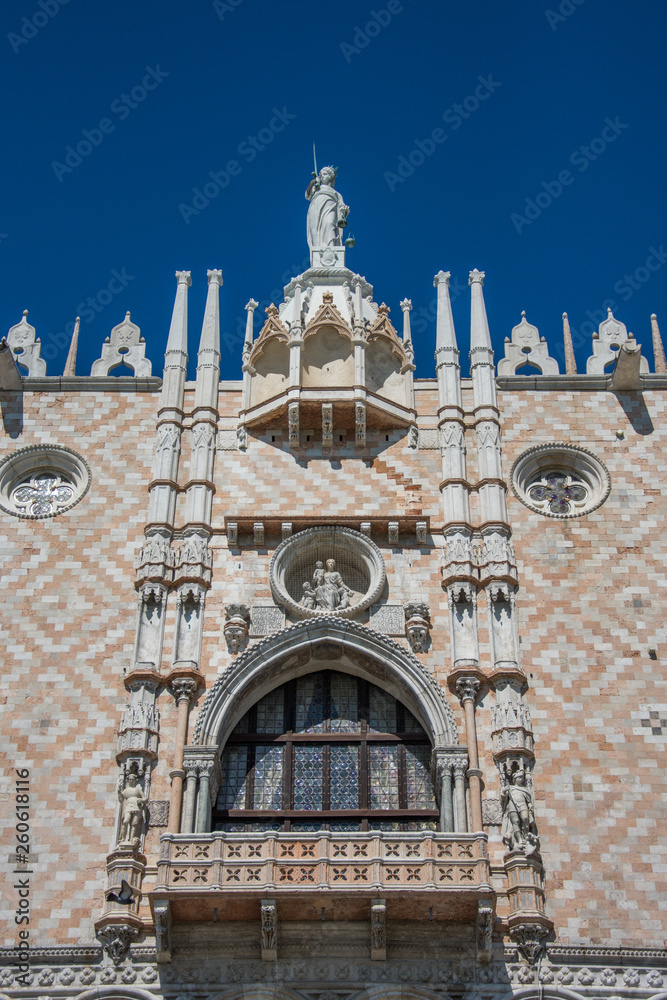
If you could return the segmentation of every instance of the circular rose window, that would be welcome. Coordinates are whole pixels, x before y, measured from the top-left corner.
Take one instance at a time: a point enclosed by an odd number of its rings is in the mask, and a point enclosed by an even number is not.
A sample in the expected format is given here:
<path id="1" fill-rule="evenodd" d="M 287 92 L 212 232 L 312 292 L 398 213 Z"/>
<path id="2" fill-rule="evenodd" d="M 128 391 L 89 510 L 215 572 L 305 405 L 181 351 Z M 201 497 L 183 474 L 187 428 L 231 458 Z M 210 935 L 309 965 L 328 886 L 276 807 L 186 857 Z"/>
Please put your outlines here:
<path id="1" fill-rule="evenodd" d="M 511 486 L 517 498 L 533 511 L 552 517 L 563 519 L 584 515 L 596 509 L 607 499 L 611 488 L 611 481 L 606 467 L 590 451 L 567 444 L 559 443 L 535 447 L 523 453 L 514 464 L 511 473 Z"/>
<path id="2" fill-rule="evenodd" d="M 15 516 L 28 519 L 42 519 L 55 516 L 72 508 L 86 493 L 90 484 L 90 471 L 84 459 L 69 449 L 54 445 L 44 445 L 25 448 L 13 453 L 0 462 L 0 507 L 6 512 Z"/>
<path id="3" fill-rule="evenodd" d="M 338 526 L 323 526 L 304 530 L 287 539 L 277 548 L 271 561 L 269 573 L 271 588 L 275 601 L 300 618 L 316 617 L 333 614 L 345 618 L 353 617 L 376 601 L 385 584 L 385 566 L 380 550 L 367 536 L 351 529 Z"/>

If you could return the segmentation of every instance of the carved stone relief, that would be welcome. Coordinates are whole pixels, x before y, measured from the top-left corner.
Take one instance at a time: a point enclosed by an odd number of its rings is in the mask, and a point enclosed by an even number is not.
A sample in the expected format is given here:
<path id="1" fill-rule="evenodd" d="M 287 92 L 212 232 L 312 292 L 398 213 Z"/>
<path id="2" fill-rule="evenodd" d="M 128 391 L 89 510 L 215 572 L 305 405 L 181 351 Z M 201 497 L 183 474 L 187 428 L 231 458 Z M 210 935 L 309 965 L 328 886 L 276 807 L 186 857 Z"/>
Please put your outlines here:
<path id="1" fill-rule="evenodd" d="M 277 548 L 271 561 L 269 573 L 271 589 L 276 601 L 297 617 L 302 618 L 333 614 L 343 617 L 351 617 L 368 607 L 379 595 L 385 583 L 384 562 L 379 550 L 371 540 L 360 532 L 338 526 L 306 529 L 287 539 Z"/>

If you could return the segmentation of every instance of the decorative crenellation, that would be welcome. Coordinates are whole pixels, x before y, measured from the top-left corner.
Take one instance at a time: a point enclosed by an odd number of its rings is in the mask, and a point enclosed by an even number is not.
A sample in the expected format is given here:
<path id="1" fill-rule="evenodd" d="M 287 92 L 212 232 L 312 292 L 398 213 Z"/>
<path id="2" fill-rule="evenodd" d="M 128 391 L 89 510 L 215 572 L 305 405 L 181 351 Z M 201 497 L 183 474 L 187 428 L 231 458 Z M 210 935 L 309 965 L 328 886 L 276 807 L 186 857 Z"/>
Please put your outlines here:
<path id="1" fill-rule="evenodd" d="M 528 322 L 525 317 L 525 311 L 521 311 L 521 322 L 512 328 L 511 337 L 505 337 L 505 357 L 498 362 L 498 376 L 512 375 L 526 365 L 530 365 L 538 369 L 541 375 L 558 375 L 559 370 L 557 361 L 549 356 L 549 350 L 545 337 L 540 337 L 538 328 Z"/>
<path id="2" fill-rule="evenodd" d="M 586 375 L 605 375 L 605 367 L 611 362 L 616 361 L 624 345 L 629 345 L 633 348 L 638 347 L 632 333 L 628 333 L 626 326 L 614 317 L 611 308 L 607 308 L 608 317 L 599 324 L 598 331 L 593 333 L 592 348 L 593 353 L 588 359 L 586 365 Z M 641 374 L 648 374 L 649 370 L 647 358 L 641 357 L 639 370 Z"/>
<path id="3" fill-rule="evenodd" d="M 135 377 L 149 377 L 152 372 L 152 365 L 150 360 L 145 357 L 146 347 L 144 339 L 141 335 L 140 328 L 132 321 L 128 310 L 123 321 L 114 327 L 102 346 L 101 358 L 92 363 L 91 372 L 92 377 L 108 376 L 110 372 L 122 365 L 129 367 Z"/>
<path id="4" fill-rule="evenodd" d="M 6 341 L 17 363 L 26 369 L 28 377 L 36 377 L 45 376 L 47 371 L 46 361 L 40 357 L 41 347 L 41 341 L 36 336 L 36 330 L 27 320 L 28 310 L 24 310 L 21 321 L 9 329 Z"/>

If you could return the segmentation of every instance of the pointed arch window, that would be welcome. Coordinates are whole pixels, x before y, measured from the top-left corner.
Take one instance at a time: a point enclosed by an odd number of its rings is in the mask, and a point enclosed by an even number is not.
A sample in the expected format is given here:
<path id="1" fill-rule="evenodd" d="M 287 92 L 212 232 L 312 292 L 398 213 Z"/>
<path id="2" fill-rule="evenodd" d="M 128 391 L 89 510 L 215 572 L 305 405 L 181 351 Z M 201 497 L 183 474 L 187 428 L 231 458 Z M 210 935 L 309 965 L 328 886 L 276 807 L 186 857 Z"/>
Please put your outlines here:
<path id="1" fill-rule="evenodd" d="M 354 675 L 324 670 L 293 680 L 270 692 L 246 713 L 230 736 L 222 754 L 222 780 L 213 816 L 213 829 L 233 832 L 275 830 L 311 831 L 408 830 L 435 829 L 438 815 L 430 774 L 431 743 L 417 719 L 388 692 Z"/>

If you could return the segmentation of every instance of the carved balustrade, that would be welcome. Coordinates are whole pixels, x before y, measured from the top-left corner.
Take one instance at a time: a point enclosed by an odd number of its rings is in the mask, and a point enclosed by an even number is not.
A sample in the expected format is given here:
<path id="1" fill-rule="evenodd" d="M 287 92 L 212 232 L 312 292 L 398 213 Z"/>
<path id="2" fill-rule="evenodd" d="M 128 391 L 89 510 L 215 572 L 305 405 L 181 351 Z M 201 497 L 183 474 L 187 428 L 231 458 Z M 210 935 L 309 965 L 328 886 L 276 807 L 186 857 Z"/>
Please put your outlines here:
<path id="1" fill-rule="evenodd" d="M 161 898 L 202 893 L 241 893 L 254 896 L 323 892 L 382 895 L 411 890 L 431 891 L 453 890 L 459 893 L 487 894 L 491 891 L 486 835 L 374 832 L 353 835 L 330 832 L 313 834 L 241 834 L 217 833 L 198 835 L 162 835 L 156 892 Z"/>

